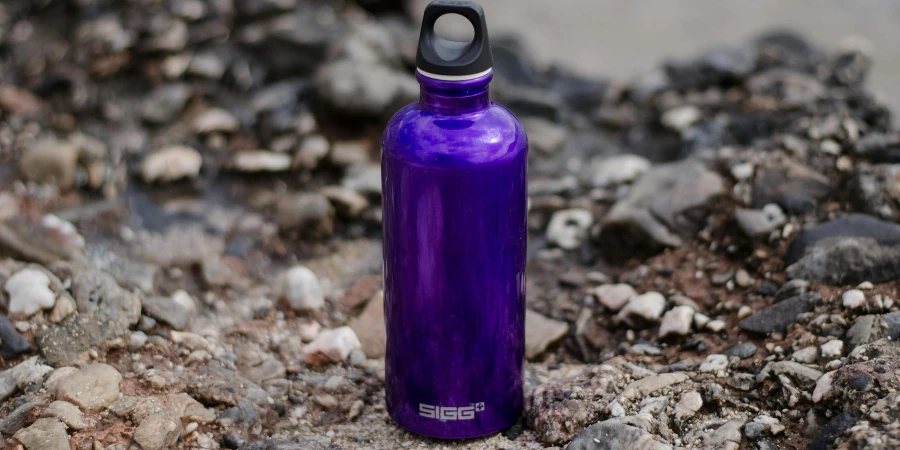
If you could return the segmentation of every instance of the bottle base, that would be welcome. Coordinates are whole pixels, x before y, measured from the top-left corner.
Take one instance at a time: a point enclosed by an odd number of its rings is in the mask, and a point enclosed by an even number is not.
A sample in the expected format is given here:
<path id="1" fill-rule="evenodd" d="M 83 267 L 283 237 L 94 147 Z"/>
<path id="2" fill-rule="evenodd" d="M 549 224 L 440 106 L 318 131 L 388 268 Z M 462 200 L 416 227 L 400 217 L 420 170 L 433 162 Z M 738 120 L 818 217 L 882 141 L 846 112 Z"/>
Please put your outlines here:
<path id="1" fill-rule="evenodd" d="M 511 420 L 501 422 L 480 428 L 473 428 L 469 430 L 437 430 L 433 427 L 422 426 L 422 424 L 405 424 L 398 420 L 389 409 L 388 413 L 394 423 L 405 430 L 423 437 L 446 440 L 460 440 L 475 439 L 493 435 L 501 432 L 515 425 L 519 418 L 518 416 Z"/>

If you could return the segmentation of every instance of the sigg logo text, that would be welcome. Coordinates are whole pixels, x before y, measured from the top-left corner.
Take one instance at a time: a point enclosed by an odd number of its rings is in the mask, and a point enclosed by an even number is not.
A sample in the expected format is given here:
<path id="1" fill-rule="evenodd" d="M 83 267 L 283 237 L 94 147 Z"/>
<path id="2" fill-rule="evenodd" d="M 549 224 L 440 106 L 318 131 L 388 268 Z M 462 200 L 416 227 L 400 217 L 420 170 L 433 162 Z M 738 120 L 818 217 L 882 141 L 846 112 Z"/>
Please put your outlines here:
<path id="1" fill-rule="evenodd" d="M 463 420 L 471 420 L 475 418 L 475 413 L 484 411 L 485 407 L 484 401 L 463 407 L 435 406 L 436 405 L 419 404 L 419 415 L 423 417 L 436 419 L 444 421 Z"/>

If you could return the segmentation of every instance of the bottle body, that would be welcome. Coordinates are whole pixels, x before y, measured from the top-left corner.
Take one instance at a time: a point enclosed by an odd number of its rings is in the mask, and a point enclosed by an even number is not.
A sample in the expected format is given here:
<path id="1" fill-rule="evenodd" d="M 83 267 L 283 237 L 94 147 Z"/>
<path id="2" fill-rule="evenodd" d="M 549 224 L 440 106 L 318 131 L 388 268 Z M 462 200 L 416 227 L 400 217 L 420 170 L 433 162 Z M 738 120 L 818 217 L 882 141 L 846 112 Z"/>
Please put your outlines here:
<path id="1" fill-rule="evenodd" d="M 423 98 L 398 112 L 387 127 L 383 140 L 382 167 L 384 230 L 385 319 L 387 332 L 386 391 L 388 412 L 396 422 L 415 433 L 442 438 L 469 438 L 497 432 L 515 423 L 523 405 L 524 313 L 527 182 L 527 141 L 521 125 L 508 110 L 488 100 L 487 88 L 491 74 L 467 81 L 440 81 L 418 74 Z"/>

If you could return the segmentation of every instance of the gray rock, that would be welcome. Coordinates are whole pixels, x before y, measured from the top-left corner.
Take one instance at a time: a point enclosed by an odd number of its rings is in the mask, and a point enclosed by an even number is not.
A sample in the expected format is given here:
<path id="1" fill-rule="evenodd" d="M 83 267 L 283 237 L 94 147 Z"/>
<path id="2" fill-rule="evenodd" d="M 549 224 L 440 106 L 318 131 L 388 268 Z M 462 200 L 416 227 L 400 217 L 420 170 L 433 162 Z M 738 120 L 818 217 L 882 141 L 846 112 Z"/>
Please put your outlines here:
<path id="1" fill-rule="evenodd" d="M 25 152 L 20 161 L 20 170 L 26 181 L 55 185 L 64 190 L 73 187 L 78 157 L 78 147 L 70 142 L 58 140 L 54 138 L 47 138 L 38 141 Z"/>
<path id="2" fill-rule="evenodd" d="M 17 432 L 13 437 L 24 445 L 27 450 L 70 450 L 69 439 L 65 424 L 56 419 L 50 418 L 43 418 L 35 421 L 32 425 Z"/>
<path id="3" fill-rule="evenodd" d="M 892 246 L 883 246 L 874 239 L 861 237 L 834 237 L 818 241 L 807 249 L 803 257 L 788 267 L 786 273 L 792 277 L 801 277 L 835 285 L 856 284 L 866 281 L 880 283 L 900 279 L 900 245 Z"/>
<path id="4" fill-rule="evenodd" d="M 755 354 L 758 348 L 751 342 L 742 342 L 734 345 L 721 353 L 729 357 L 734 356 L 743 359 L 749 358 Z"/>
<path id="5" fill-rule="evenodd" d="M 832 188 L 827 177 L 795 161 L 785 158 L 773 160 L 769 165 L 758 168 L 755 179 L 752 205 L 756 208 L 761 208 L 768 204 L 776 203 L 790 214 L 804 214 L 813 210 L 820 199 L 824 198 L 830 193 Z"/>
<path id="6" fill-rule="evenodd" d="M 777 361 L 768 363 L 757 375 L 757 381 L 760 382 L 772 376 L 787 375 L 796 381 L 799 385 L 805 389 L 812 389 L 816 382 L 824 373 L 794 361 Z"/>
<path id="7" fill-rule="evenodd" d="M 7 316 L 0 314 L 0 357 L 9 360 L 13 359 L 18 356 L 32 350 L 31 346 L 17 330 Z"/>
<path id="8" fill-rule="evenodd" d="M 83 353 L 93 348 L 100 347 L 110 340 L 127 332 L 127 328 L 118 323 L 108 319 L 101 319 L 84 315 L 76 315 L 70 317 L 58 325 L 47 329 L 37 335 L 36 342 L 41 354 L 51 366 L 59 366 L 75 361 Z"/>
<path id="9" fill-rule="evenodd" d="M 855 200 L 866 213 L 881 217 L 890 220 L 896 220 L 900 215 L 900 163 L 890 165 L 879 165 L 869 168 L 858 168 L 851 181 L 851 189 Z"/>
<path id="10" fill-rule="evenodd" d="M 750 237 L 755 237 L 767 235 L 786 222 L 786 218 L 778 205 L 774 204 L 769 204 L 758 210 L 752 209 L 739 209 L 735 211 L 735 218 L 739 226 L 746 235 Z"/>
<path id="11" fill-rule="evenodd" d="M 698 231 L 706 217 L 709 202 L 722 193 L 725 186 L 722 178 L 699 162 L 692 160 L 660 165 L 653 168 L 639 178 L 632 187 L 627 197 L 616 203 L 603 220 L 599 241 L 607 259 L 619 261 L 654 253 L 665 247 L 677 247 L 683 243 L 683 238 L 690 238 Z"/>
<path id="12" fill-rule="evenodd" d="M 796 322 L 800 314 L 812 311 L 815 305 L 821 298 L 817 293 L 805 293 L 772 305 L 739 322 L 739 326 L 742 330 L 765 334 L 772 333 L 777 331 L 782 332 L 787 330 L 789 326 Z"/>
<path id="13" fill-rule="evenodd" d="M 169 297 L 149 297 L 143 300 L 142 305 L 143 312 L 149 316 L 168 324 L 178 330 L 186 330 L 190 325 L 196 313 L 196 305 L 194 299 L 186 292 L 181 290 Z"/>
<path id="14" fill-rule="evenodd" d="M 411 75 L 384 65 L 343 59 L 322 66 L 316 76 L 317 92 L 321 99 L 336 110 L 349 114 L 376 117 L 385 117 L 392 110 L 392 106 L 406 104 L 418 97 L 419 85 Z"/>
<path id="15" fill-rule="evenodd" d="M 240 122 L 235 116 L 225 109 L 219 108 L 209 108 L 195 118 L 192 123 L 192 127 L 195 132 L 203 134 L 208 133 L 232 133 L 238 131 L 240 127 Z"/>
<path id="16" fill-rule="evenodd" d="M 133 293 L 120 287 L 112 276 L 104 272 L 68 264 L 60 263 L 50 267 L 60 278 L 67 278 L 71 281 L 70 291 L 76 302 L 79 312 L 83 314 L 93 314 L 99 319 L 112 321 L 127 329 L 140 319 L 141 305 L 140 299 Z"/>
<path id="17" fill-rule="evenodd" d="M 291 169 L 292 161 L 291 156 L 287 154 L 264 150 L 252 150 L 250 151 L 241 151 L 235 154 L 231 161 L 230 166 L 233 170 L 246 173 L 284 172 Z"/>
<path id="18" fill-rule="evenodd" d="M 265 381 L 282 378 L 285 378 L 286 370 L 285 365 L 276 359 L 267 359 L 259 364 L 245 369 L 242 372 L 246 377 L 261 385 Z"/>
<path id="19" fill-rule="evenodd" d="M 820 240 L 836 237 L 862 237 L 871 238 L 883 246 L 889 246 L 900 245 L 900 225 L 878 219 L 874 217 L 862 214 L 852 214 L 803 230 L 791 243 L 786 256 L 786 262 L 789 266 L 803 257 L 807 250 Z"/>
<path id="20" fill-rule="evenodd" d="M 641 428 L 629 425 L 617 419 L 610 419 L 590 426 L 579 434 L 566 448 L 570 450 L 617 450 L 622 449 L 645 450 L 673 450 L 672 446 L 659 440 L 652 434 Z"/>
<path id="21" fill-rule="evenodd" d="M 381 183 L 381 170 L 379 165 L 370 164 L 368 165 L 359 165 L 348 168 L 347 172 L 341 183 L 343 187 L 350 189 L 364 195 L 380 195 L 382 186 Z"/>
<path id="22" fill-rule="evenodd" d="M 739 450 L 743 436 L 740 429 L 745 425 L 745 421 L 738 419 L 733 419 L 720 426 L 715 430 L 705 435 L 703 439 L 703 443 L 700 450 Z"/>
<path id="23" fill-rule="evenodd" d="M 33 410 L 42 404 L 41 398 L 30 396 L 17 399 L 19 405 L 6 415 L 4 418 L 0 419 L 0 434 L 8 436 L 13 435 L 25 425 Z"/>
<path id="24" fill-rule="evenodd" d="M 54 370 L 50 367 L 37 363 L 38 357 L 32 357 L 4 371 L 0 371 L 0 403 L 11 397 L 18 390 L 23 389 L 32 384 L 39 387 L 43 385 L 44 377 Z"/>
<path id="25" fill-rule="evenodd" d="M 754 440 L 758 439 L 763 436 L 763 434 L 765 431 L 765 425 L 760 423 L 751 421 L 745 424 L 744 429 L 744 434 L 749 438 Z"/>
<path id="26" fill-rule="evenodd" d="M 119 386 L 122 380 L 121 374 L 113 367 L 102 363 L 96 363 L 85 367 L 59 381 L 56 387 L 57 398 L 73 403 L 88 412 L 100 412 L 119 398 Z"/>
<path id="27" fill-rule="evenodd" d="M 294 195 L 287 195 L 280 199 L 276 206 L 276 223 L 281 230 L 299 230 L 312 235 L 329 235 L 333 233 L 334 223 L 334 211 L 327 197 L 319 193 L 305 193 Z"/>
<path id="28" fill-rule="evenodd" d="M 160 182 L 165 183 L 188 178 L 196 178 L 199 174 L 202 164 L 202 157 L 196 149 L 182 145 L 170 145 L 154 151 L 145 157 L 140 166 L 140 173 L 143 180 L 148 183 Z"/>
<path id="29" fill-rule="evenodd" d="M 866 315 L 858 317 L 846 333 L 847 341 L 850 350 L 860 346 L 885 338 L 889 338 L 895 341 L 900 339 L 900 312 L 894 312 L 883 315 Z"/>
<path id="30" fill-rule="evenodd" d="M 550 346 L 563 337 L 568 331 L 569 327 L 565 322 L 548 318 L 527 308 L 525 316 L 525 346 L 526 358 L 530 360 L 534 359 L 542 353 Z"/>
<path id="31" fill-rule="evenodd" d="M 534 150 L 539 155 L 543 157 L 552 157 L 561 151 L 566 142 L 567 137 L 567 133 L 566 129 L 551 122 L 543 119 L 531 117 L 523 120 L 522 124 L 525 129 L 528 136 L 529 148 Z"/>
<path id="32" fill-rule="evenodd" d="M 53 401 L 42 413 L 42 417 L 54 417 L 58 419 L 74 430 L 83 430 L 87 425 L 84 419 L 84 415 L 77 406 L 65 401 Z"/>
<path id="33" fill-rule="evenodd" d="M 854 153 L 875 162 L 892 163 L 900 162 L 900 133 L 885 133 L 873 132 L 865 135 L 858 141 L 853 149 Z"/>
<path id="34" fill-rule="evenodd" d="M 592 186 L 599 188 L 604 188 L 613 186 L 632 181 L 650 169 L 652 165 L 650 161 L 641 156 L 632 154 L 621 154 L 607 157 L 592 161 L 589 167 L 589 173 L 588 178 Z"/>
<path id="35" fill-rule="evenodd" d="M 331 447 L 330 442 L 320 440 L 316 438 L 307 438 L 281 439 L 265 438 L 267 439 L 256 440 L 245 445 L 239 450 L 326 450 Z"/>
<path id="36" fill-rule="evenodd" d="M 631 285 L 621 283 L 619 284 L 605 284 L 600 286 L 595 289 L 594 293 L 597 297 L 600 303 L 612 311 L 616 312 L 620 310 L 626 305 L 628 301 L 637 296 L 637 293 Z"/>
<path id="37" fill-rule="evenodd" d="M 320 309 L 325 306 L 323 290 L 319 281 L 315 274 L 308 267 L 298 265 L 291 268 L 281 275 L 277 283 L 279 298 L 285 299 L 294 311 L 311 311 Z"/>
<path id="38" fill-rule="evenodd" d="M 159 412 L 143 418 L 135 429 L 133 437 L 135 442 L 144 450 L 161 450 L 175 445 L 182 434 L 182 425 L 180 420 L 171 416 L 166 412 Z"/>
<path id="39" fill-rule="evenodd" d="M 171 84 L 158 87 L 151 92 L 146 97 L 140 108 L 141 117 L 146 121 L 158 124 L 165 123 L 176 120 L 186 105 L 191 95 L 191 90 L 189 86 L 184 84 Z"/>
<path id="40" fill-rule="evenodd" d="M 819 432 L 815 437 L 809 446 L 809 450 L 830 450 L 834 448 L 835 441 L 854 425 L 860 419 L 860 413 L 854 409 L 849 409 L 833 417 Z"/>

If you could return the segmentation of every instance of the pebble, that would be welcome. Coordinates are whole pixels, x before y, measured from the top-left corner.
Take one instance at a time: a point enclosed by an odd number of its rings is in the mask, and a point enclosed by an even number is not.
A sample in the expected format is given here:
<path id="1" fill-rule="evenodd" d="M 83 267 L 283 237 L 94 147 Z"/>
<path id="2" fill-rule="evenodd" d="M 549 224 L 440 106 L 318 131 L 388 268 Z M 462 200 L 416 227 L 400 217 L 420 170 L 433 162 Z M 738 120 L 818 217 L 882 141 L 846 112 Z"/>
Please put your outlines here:
<path id="1" fill-rule="evenodd" d="M 348 326 L 354 330 L 360 340 L 364 356 L 369 358 L 376 359 L 381 358 L 385 355 L 386 335 L 386 331 L 384 319 L 384 299 L 383 291 L 378 291 L 369 299 L 360 315 L 349 322 Z M 306 341 L 311 341 L 319 331 L 319 326 L 317 322 L 313 322 L 314 329 L 309 331 L 314 331 L 305 337 L 301 332 L 301 337 Z"/>
<path id="2" fill-rule="evenodd" d="M 664 296 L 658 292 L 649 292 L 644 294 L 639 295 L 632 298 L 619 313 L 619 316 L 623 318 L 638 317 L 651 322 L 658 321 L 664 310 L 666 301 Z"/>
<path id="3" fill-rule="evenodd" d="M 805 364 L 812 364 L 817 360 L 818 356 L 818 350 L 815 346 L 811 346 L 795 351 L 791 357 L 795 361 Z"/>
<path id="4" fill-rule="evenodd" d="M 142 419 L 134 431 L 133 440 L 144 450 L 160 450 L 174 446 L 181 436 L 182 430 L 182 426 L 179 420 L 170 416 L 167 412 L 153 413 Z"/>
<path id="5" fill-rule="evenodd" d="M 197 306 L 193 298 L 185 290 L 178 290 L 170 297 L 147 297 L 142 301 L 143 313 L 158 320 L 166 323 L 178 330 L 186 330 L 190 325 L 196 313 Z"/>
<path id="6" fill-rule="evenodd" d="M 691 126 L 701 118 L 701 111 L 696 106 L 690 105 L 686 105 L 682 106 L 676 107 L 664 112 L 661 117 L 661 123 L 665 126 L 676 131 L 683 132 L 687 131 Z"/>
<path id="7" fill-rule="evenodd" d="M 723 354 L 730 357 L 732 356 L 737 357 L 741 359 L 745 359 L 750 357 L 754 355 L 757 350 L 757 346 L 751 342 L 742 342 L 734 345 L 728 349 L 723 352 Z"/>
<path id="8" fill-rule="evenodd" d="M 534 359 L 542 353 L 550 346 L 565 336 L 569 329 L 569 325 L 565 322 L 549 318 L 542 315 L 529 309 L 526 309 L 525 320 L 525 344 L 526 358 L 530 360 Z"/>
<path id="9" fill-rule="evenodd" d="M 843 353 L 844 343 L 840 340 L 832 340 L 820 346 L 821 353 L 823 358 L 839 358 Z"/>
<path id="10" fill-rule="evenodd" d="M 184 84 L 169 84 L 154 89 L 145 99 L 141 106 L 141 115 L 143 119 L 149 122 L 158 124 L 165 123 L 176 119 L 181 113 L 190 97 L 191 93 L 190 87 Z"/>
<path id="11" fill-rule="evenodd" d="M 45 272 L 35 269 L 23 269 L 13 275 L 6 281 L 4 288 L 9 297 L 9 314 L 14 317 L 29 317 L 41 310 L 53 308 L 56 302 L 56 295 L 50 287 L 51 281 Z"/>
<path id="12" fill-rule="evenodd" d="M 66 425 L 57 419 L 53 418 L 42 418 L 37 420 L 29 427 L 20 430 L 12 437 L 24 445 L 27 450 L 70 450 L 69 437 L 66 430 Z"/>
<path id="13" fill-rule="evenodd" d="M 754 313 L 753 312 L 752 308 L 746 305 L 744 305 L 739 308 L 737 315 L 738 320 L 741 320 L 750 316 Z"/>
<path id="14" fill-rule="evenodd" d="M 55 185 L 64 190 L 71 188 L 75 181 L 75 173 L 79 154 L 78 149 L 73 143 L 52 138 L 47 138 L 38 141 L 25 152 L 20 161 L 20 170 L 25 180 L 35 182 Z"/>
<path id="15" fill-rule="evenodd" d="M 368 199 L 364 196 L 356 192 L 341 186 L 327 186 L 320 191 L 334 206 L 339 216 L 352 219 L 358 218 L 369 205 Z"/>
<path id="16" fill-rule="evenodd" d="M 683 336 L 688 335 L 691 331 L 691 326 L 693 319 L 694 309 L 687 306 L 677 306 L 666 312 L 662 319 L 658 335 L 662 338 L 672 335 L 676 335 Z"/>
<path id="17" fill-rule="evenodd" d="M 708 325 L 711 320 L 710 317 L 704 314 L 698 312 L 693 315 L 694 325 L 698 330 L 704 329 Z"/>
<path id="18" fill-rule="evenodd" d="M 600 303 L 613 312 L 617 312 L 623 308 L 629 300 L 638 295 L 632 286 L 622 283 L 619 284 L 605 284 L 597 287 L 594 292 Z"/>
<path id="19" fill-rule="evenodd" d="M 740 269 L 736 271 L 734 278 L 735 284 L 740 287 L 745 288 L 752 286 L 754 281 L 753 279 L 747 271 L 743 269 Z"/>
<path id="20" fill-rule="evenodd" d="M 578 248 L 587 239 L 589 230 L 595 221 L 590 211 L 579 209 L 567 209 L 555 212 L 551 218 L 547 228 L 546 235 L 548 242 L 566 250 L 570 250 Z"/>
<path id="21" fill-rule="evenodd" d="M 17 330 L 7 316 L 0 314 L 0 357 L 7 360 L 11 360 L 22 354 L 26 353 L 31 350 L 31 346 Z"/>
<path id="22" fill-rule="evenodd" d="M 814 403 L 818 403 L 823 400 L 829 398 L 833 392 L 833 382 L 836 371 L 828 371 L 817 380 L 811 397 Z"/>
<path id="23" fill-rule="evenodd" d="M 290 155 L 264 150 L 251 150 L 249 151 L 241 151 L 235 154 L 231 161 L 231 167 L 235 170 L 242 172 L 252 173 L 265 172 L 282 172 L 291 169 L 292 159 Z"/>
<path id="24" fill-rule="evenodd" d="M 312 192 L 295 195 L 285 195 L 276 203 L 276 215 L 275 220 L 280 230 L 294 230 L 301 231 L 307 234 L 326 236 L 332 234 L 334 227 L 334 211 L 327 197 L 320 193 Z"/>
<path id="25" fill-rule="evenodd" d="M 216 132 L 221 133 L 232 133 L 238 131 L 240 124 L 237 118 L 229 112 L 220 108 L 210 108 L 198 116 L 194 119 L 192 125 L 195 132 L 203 134 Z"/>
<path id="26" fill-rule="evenodd" d="M 652 166 L 651 162 L 642 156 L 631 154 L 622 154 L 606 157 L 594 163 L 591 172 L 590 179 L 592 186 L 599 188 L 604 188 L 630 182 L 634 180 L 642 174 L 649 170 Z"/>
<path id="27" fill-rule="evenodd" d="M 685 420 L 692 417 L 702 408 L 703 404 L 702 396 L 696 391 L 689 391 L 682 394 L 680 401 L 676 405 L 674 409 L 674 414 L 677 420 Z"/>
<path id="28" fill-rule="evenodd" d="M 319 366 L 333 362 L 338 362 L 346 360 L 350 352 L 354 349 L 361 349 L 361 343 L 353 330 L 346 326 L 323 331 L 319 334 L 315 340 L 303 349 L 303 355 L 304 361 L 315 366 Z"/>
<path id="29" fill-rule="evenodd" d="M 728 368 L 729 361 L 727 356 L 722 354 L 710 354 L 699 367 L 699 372 L 721 374 Z"/>
<path id="30" fill-rule="evenodd" d="M 324 292 L 316 275 L 307 267 L 298 265 L 289 269 L 283 274 L 278 284 L 281 298 L 285 299 L 293 310 L 298 311 L 309 311 L 321 309 L 325 306 Z"/>
<path id="31" fill-rule="evenodd" d="M 116 369 L 106 364 L 97 363 L 90 365 L 71 374 L 59 381 L 56 387 L 56 394 L 58 399 L 67 401 L 77 405 L 87 412 L 100 412 L 118 399 L 120 385 L 122 377 Z"/>
<path id="32" fill-rule="evenodd" d="M 307 137 L 303 139 L 293 161 L 296 166 L 302 169 L 311 170 L 317 168 L 320 163 L 328 154 L 330 149 L 330 143 L 324 136 L 318 134 Z"/>
<path id="33" fill-rule="evenodd" d="M 739 209 L 735 211 L 735 218 L 742 231 L 749 237 L 755 237 L 767 235 L 785 223 L 787 219 L 780 207 L 775 204 L 767 204 L 761 209 Z"/>
<path id="34" fill-rule="evenodd" d="M 566 143 L 567 135 L 566 129 L 551 122 L 540 118 L 530 117 L 522 120 L 522 124 L 525 129 L 529 139 L 529 147 L 542 156 L 546 157 L 550 157 L 558 153 Z"/>
<path id="35" fill-rule="evenodd" d="M 851 289 L 842 294 L 842 304 L 845 308 L 852 309 L 856 309 L 862 307 L 865 303 L 866 299 L 865 295 L 861 290 L 857 289 Z"/>
<path id="36" fill-rule="evenodd" d="M 708 322 L 706 326 L 707 329 L 713 332 L 720 332 L 724 330 L 727 325 L 725 321 L 719 319 L 715 319 Z"/>
<path id="37" fill-rule="evenodd" d="M 284 378 L 286 374 L 286 370 L 285 365 L 276 359 L 268 359 L 255 366 L 247 368 L 242 372 L 246 377 L 261 385 L 264 382 L 270 380 Z"/>
<path id="38" fill-rule="evenodd" d="M 42 413 L 42 417 L 55 417 L 64 423 L 70 428 L 76 430 L 83 430 L 87 425 L 84 419 L 84 415 L 78 407 L 69 402 L 56 400 L 52 402 Z"/>
<path id="39" fill-rule="evenodd" d="M 157 182 L 164 183 L 187 178 L 196 178 L 199 174 L 202 164 L 202 158 L 199 152 L 191 147 L 180 145 L 172 145 L 160 149 L 147 156 L 141 164 L 141 175 L 144 181 L 150 183 Z"/>
<path id="40" fill-rule="evenodd" d="M 822 297 L 815 293 L 807 293 L 795 296 L 774 304 L 739 322 L 739 326 L 742 330 L 766 334 L 776 332 L 783 332 L 787 330 L 789 326 L 796 322 L 800 314 L 812 311 L 816 302 Z"/>

